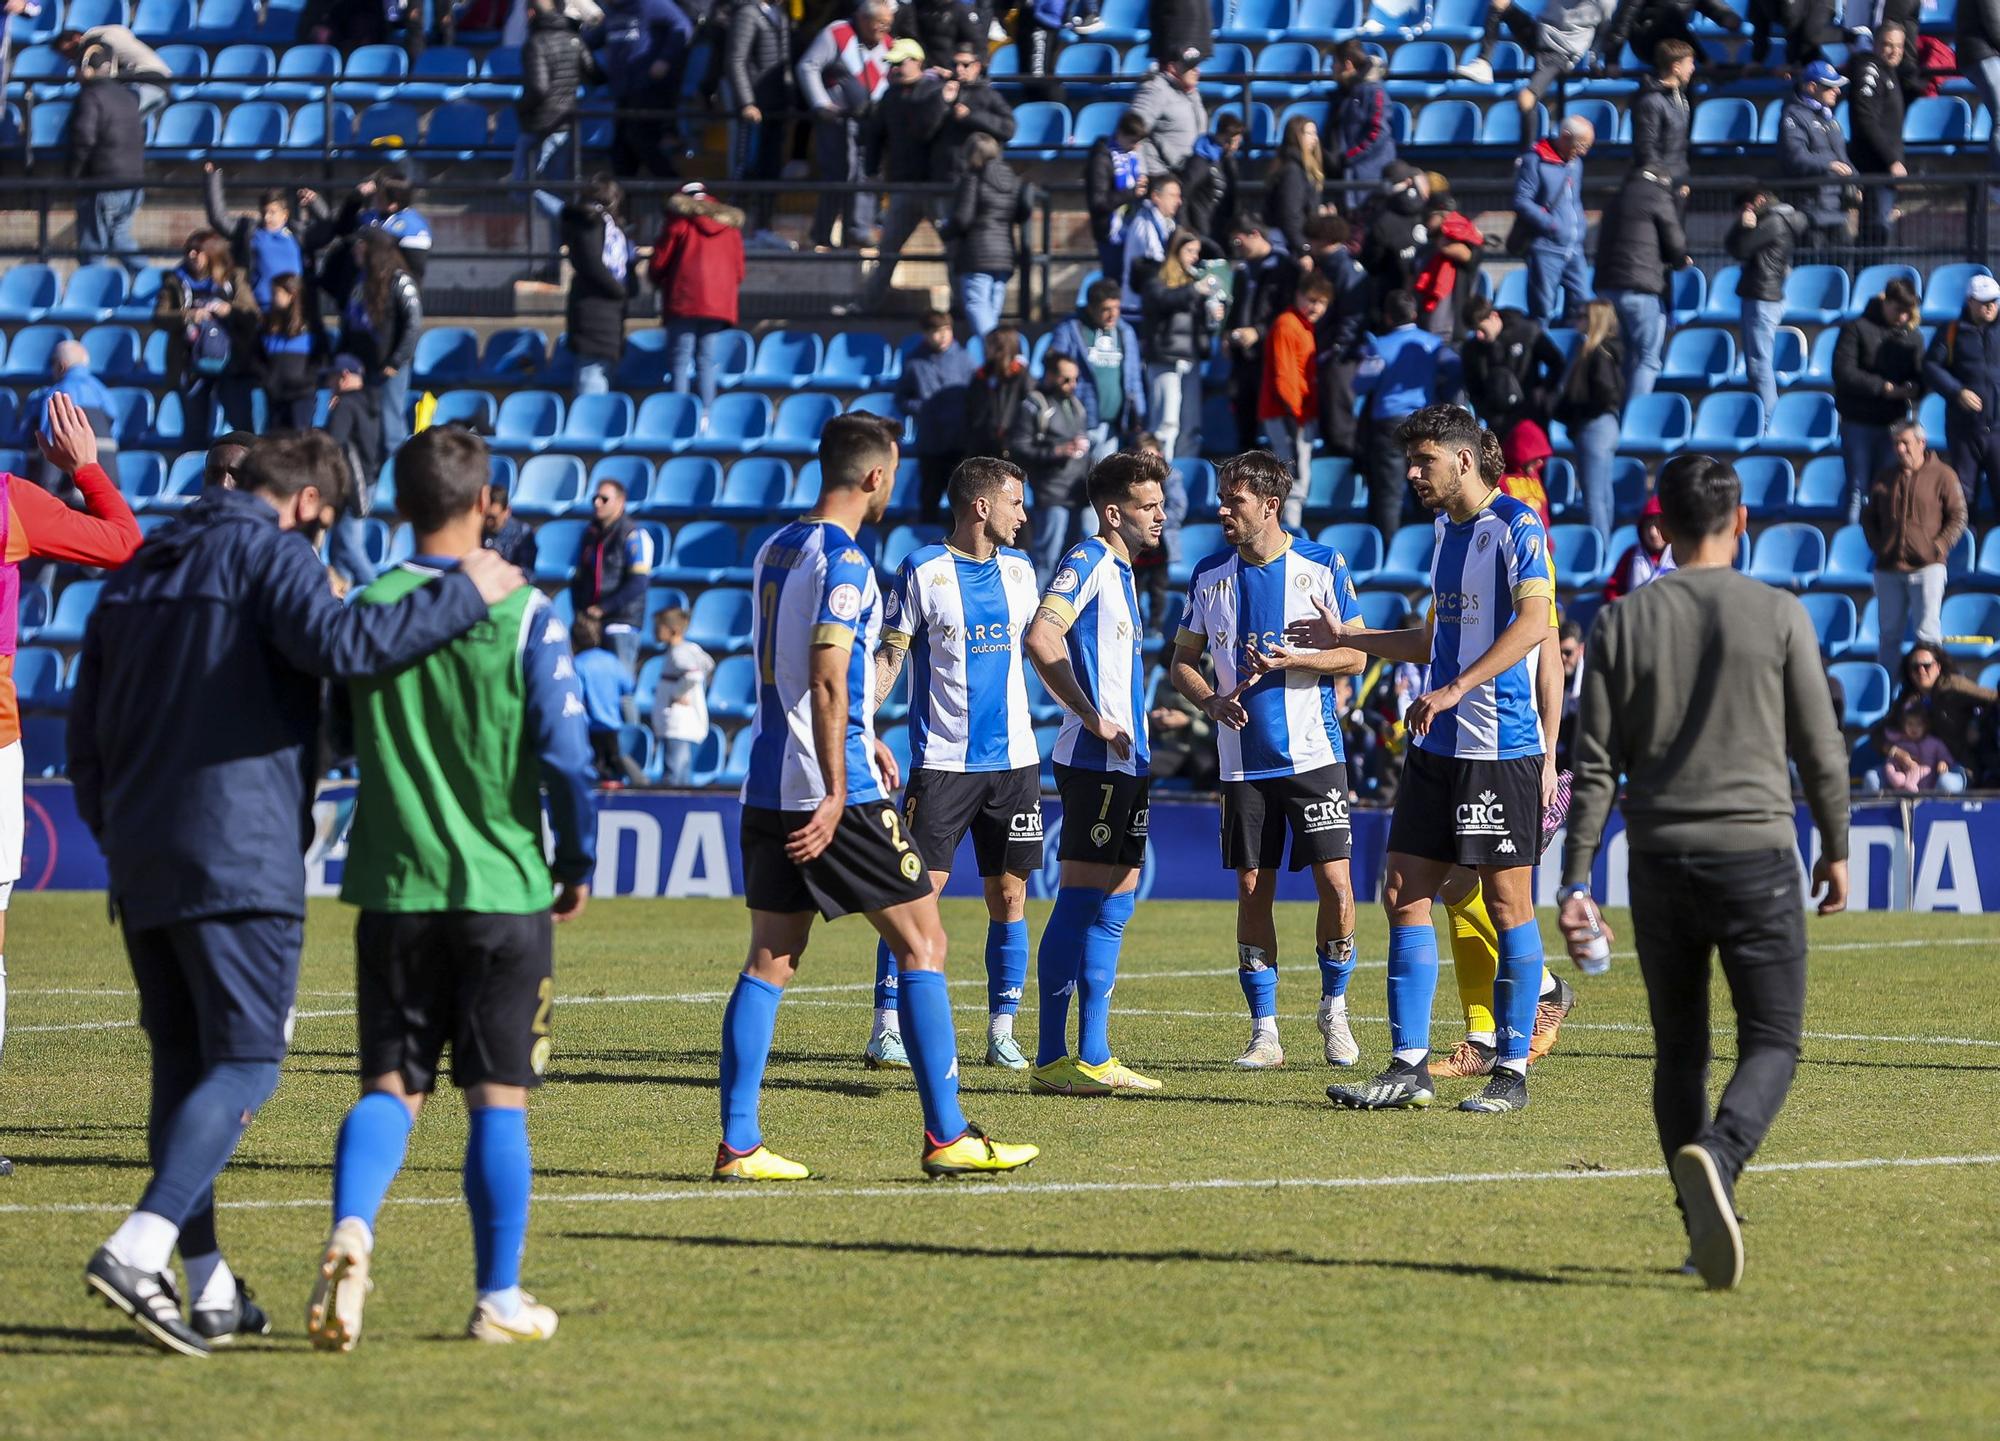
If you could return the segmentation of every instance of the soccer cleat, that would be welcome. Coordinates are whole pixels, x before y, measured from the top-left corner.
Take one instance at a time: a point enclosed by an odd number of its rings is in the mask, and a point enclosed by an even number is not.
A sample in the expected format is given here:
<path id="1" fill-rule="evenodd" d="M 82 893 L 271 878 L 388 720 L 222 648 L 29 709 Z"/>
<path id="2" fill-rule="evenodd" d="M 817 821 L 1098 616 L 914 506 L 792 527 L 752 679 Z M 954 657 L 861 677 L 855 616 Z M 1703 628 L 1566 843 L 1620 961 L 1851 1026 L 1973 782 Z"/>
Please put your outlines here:
<path id="1" fill-rule="evenodd" d="M 989 1037 L 985 1061 L 987 1065 L 1017 1071 L 1029 1069 L 1029 1063 L 1015 1038 L 1010 1034 L 1002 1036 Z"/>
<path id="2" fill-rule="evenodd" d="M 1576 991 L 1559 976 L 1555 976 L 1556 990 L 1538 1003 L 1535 1022 L 1530 1042 L 1529 1059 L 1531 1064 L 1547 1055 L 1554 1047 L 1561 1025 L 1576 1003 Z"/>
<path id="3" fill-rule="evenodd" d="M 1075 1057 L 1065 1054 L 1049 1064 L 1032 1067 L 1029 1074 L 1029 1090 L 1037 1094 L 1076 1096 L 1098 1096 L 1110 1094 L 1111 1087 L 1089 1075 Z"/>
<path id="4" fill-rule="evenodd" d="M 184 1321 L 173 1276 L 169 1272 L 149 1273 L 120 1262 L 103 1246 L 92 1255 L 85 1272 L 86 1287 L 101 1296 L 107 1304 L 128 1316 L 144 1337 L 163 1350 L 191 1357 L 208 1357 L 211 1353 L 208 1343 Z"/>
<path id="5" fill-rule="evenodd" d="M 1682 1146 L 1673 1156 L 1670 1168 L 1681 1202 L 1690 1241 L 1691 1261 L 1709 1289 L 1724 1290 L 1734 1288 L 1741 1279 L 1744 1258 L 1742 1240 L 1730 1191 L 1712 1154 L 1699 1143 Z"/>
<path id="6" fill-rule="evenodd" d="M 238 1277 L 235 1296 L 227 1307 L 196 1307 L 190 1316 L 191 1327 L 213 1347 L 231 1344 L 238 1336 L 269 1336 L 273 1328 L 268 1315 L 255 1303 L 253 1293 Z"/>
<path id="7" fill-rule="evenodd" d="M 337 1223 L 325 1247 L 304 1321 L 309 1340 L 316 1350 L 351 1352 L 361 1337 L 364 1305 L 371 1290 L 371 1238 L 364 1223 L 352 1217 Z"/>
<path id="8" fill-rule="evenodd" d="M 1284 1054 L 1281 1044 L 1274 1033 L 1254 1032 L 1247 1047 L 1234 1063 L 1236 1067 L 1243 1069 L 1264 1069 L 1281 1067 L 1284 1063 Z"/>
<path id="9" fill-rule="evenodd" d="M 1098 1066 L 1077 1061 L 1078 1070 L 1084 1075 L 1113 1091 L 1126 1091 L 1143 1094 L 1163 1090 L 1163 1084 L 1159 1081 L 1136 1072 L 1126 1066 L 1114 1056 Z"/>
<path id="10" fill-rule="evenodd" d="M 1039 1148 L 1030 1144 L 1013 1144 L 993 1141 L 978 1127 L 968 1122 L 966 1131 L 950 1143 L 938 1144 L 926 1133 L 921 1165 L 925 1175 L 934 1178 L 981 1174 L 997 1174 L 1025 1167 L 1039 1155 Z"/>
<path id="11" fill-rule="evenodd" d="M 1495 1045 L 1475 1041 L 1469 1037 L 1461 1040 L 1457 1046 L 1443 1061 L 1434 1063 L 1429 1067 L 1434 1078 L 1462 1079 L 1490 1075 L 1494 1069 L 1497 1052 Z"/>
<path id="12" fill-rule="evenodd" d="M 719 1148 L 712 1178 L 717 1181 L 738 1182 L 799 1181 L 811 1178 L 812 1173 L 806 1166 L 781 1156 L 761 1145 L 748 1152 L 738 1153 L 723 1145 Z"/>
<path id="13" fill-rule="evenodd" d="M 903 1040 L 899 1031 L 883 1031 L 869 1042 L 864 1052 L 864 1064 L 869 1070 L 892 1069 L 910 1070 L 911 1066 Z"/>
<path id="14" fill-rule="evenodd" d="M 1524 1075 L 1507 1067 L 1495 1067 L 1487 1084 L 1480 1092 L 1461 1100 L 1458 1110 L 1479 1113 L 1500 1113 L 1527 1109 L 1528 1093 Z"/>
<path id="15" fill-rule="evenodd" d="M 1326 1093 L 1335 1106 L 1359 1110 L 1428 1108 L 1435 1097 L 1430 1073 L 1423 1061 L 1413 1064 L 1393 1060 L 1387 1068 L 1365 1084 L 1357 1086 L 1329 1086 Z"/>
<path id="16" fill-rule="evenodd" d="M 520 1295 L 521 1307 L 510 1317 L 501 1317 L 491 1302 L 481 1299 L 468 1320 L 467 1335 L 474 1340 L 487 1343 L 504 1344 L 545 1341 L 554 1337 L 558 1327 L 557 1313 L 524 1291 Z"/>
<path id="17" fill-rule="evenodd" d="M 1489 85 L 1493 83 L 1493 72 L 1490 62 L 1484 60 L 1476 59 L 1462 63 L 1456 71 L 1457 77 L 1480 85 Z"/>
<path id="18" fill-rule="evenodd" d="M 1328 1064 L 1337 1067 L 1348 1067 L 1358 1063 L 1361 1053 L 1350 1026 L 1347 1012 L 1344 1006 L 1336 1008 L 1331 997 L 1322 996 L 1316 1018 L 1318 1027 L 1324 1039 L 1324 1056 Z"/>

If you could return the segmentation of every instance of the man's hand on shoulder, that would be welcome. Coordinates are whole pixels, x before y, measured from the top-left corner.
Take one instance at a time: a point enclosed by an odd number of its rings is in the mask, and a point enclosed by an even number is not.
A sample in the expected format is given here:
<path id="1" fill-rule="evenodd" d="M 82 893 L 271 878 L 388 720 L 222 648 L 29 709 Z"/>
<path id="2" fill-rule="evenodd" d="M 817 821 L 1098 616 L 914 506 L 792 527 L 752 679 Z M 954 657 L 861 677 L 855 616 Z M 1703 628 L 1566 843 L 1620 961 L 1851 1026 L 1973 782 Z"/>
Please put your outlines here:
<path id="1" fill-rule="evenodd" d="M 482 599 L 490 608 L 528 584 L 527 577 L 516 567 L 501 557 L 498 552 L 482 548 L 466 556 L 460 563 L 461 571 L 474 582 Z"/>

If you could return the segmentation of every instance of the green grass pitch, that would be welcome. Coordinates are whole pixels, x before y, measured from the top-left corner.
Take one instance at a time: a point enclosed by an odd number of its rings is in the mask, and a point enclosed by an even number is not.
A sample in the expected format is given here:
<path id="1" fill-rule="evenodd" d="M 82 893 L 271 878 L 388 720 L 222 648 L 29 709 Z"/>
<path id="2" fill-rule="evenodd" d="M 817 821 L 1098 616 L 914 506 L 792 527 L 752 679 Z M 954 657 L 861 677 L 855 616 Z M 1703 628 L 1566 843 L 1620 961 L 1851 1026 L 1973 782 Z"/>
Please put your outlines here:
<path id="1" fill-rule="evenodd" d="M 1630 955 L 1591 980 L 1554 1057 L 1534 1069 L 1531 1110 L 1493 1119 L 1448 1109 L 1472 1083 L 1445 1084 L 1430 1114 L 1336 1113 L 1310 1017 L 1317 990 L 1304 907 L 1281 914 L 1283 1071 L 1243 1075 L 1229 1065 L 1247 1035 L 1226 905 L 1143 902 L 1127 936 L 1112 1033 L 1121 1057 L 1168 1082 L 1158 1099 L 1078 1101 L 1029 1097 L 1019 1079 L 981 1066 L 983 917 L 975 904 L 948 904 L 967 1111 L 996 1135 L 1040 1143 L 1042 1159 L 1014 1180 L 928 1184 L 917 1175 L 918 1111 L 908 1076 L 862 1070 L 873 937 L 858 919 L 820 929 L 781 1018 L 763 1109 L 767 1137 L 826 1178 L 790 1189 L 716 1187 L 705 1180 L 717 1137 L 714 1071 L 722 998 L 740 964 L 747 918 L 737 902 L 599 902 L 559 935 L 556 1063 L 531 1112 L 538 1188 L 524 1279 L 563 1319 L 548 1348 L 487 1349 L 459 1339 L 470 1305 L 470 1240 L 457 1192 L 464 1114 L 447 1095 L 423 1119 L 382 1219 L 365 1341 L 345 1358 L 310 1352 L 300 1322 L 326 1214 L 333 1135 L 352 1094 L 351 911 L 314 905 L 295 1045 L 281 1084 L 222 1181 L 224 1248 L 276 1319 L 277 1334 L 198 1363 L 158 1355 L 82 1290 L 80 1267 L 143 1185 L 146 1059 L 126 970 L 100 896 L 19 897 L 10 916 L 10 1028 L 0 1086 L 0 1148 L 20 1169 L 0 1186 L 0 1435 L 8 1438 L 784 1435 L 1283 1436 L 1777 1436 L 2000 1435 L 2000 970 L 2000 919 L 1872 914 L 1816 920 L 1805 1058 L 1790 1103 L 1740 1193 L 1749 1258 L 1744 1288 L 1718 1297 L 1672 1272 L 1683 1251 L 1651 1128 L 1644 996 Z M 1364 907 L 1353 1003 L 1367 1070 L 1386 1049 L 1380 910 Z M 1458 1003 L 1448 973 L 1440 982 L 1437 1040 L 1451 1044 Z M 1032 977 L 1021 1033 L 1034 1034 Z"/>

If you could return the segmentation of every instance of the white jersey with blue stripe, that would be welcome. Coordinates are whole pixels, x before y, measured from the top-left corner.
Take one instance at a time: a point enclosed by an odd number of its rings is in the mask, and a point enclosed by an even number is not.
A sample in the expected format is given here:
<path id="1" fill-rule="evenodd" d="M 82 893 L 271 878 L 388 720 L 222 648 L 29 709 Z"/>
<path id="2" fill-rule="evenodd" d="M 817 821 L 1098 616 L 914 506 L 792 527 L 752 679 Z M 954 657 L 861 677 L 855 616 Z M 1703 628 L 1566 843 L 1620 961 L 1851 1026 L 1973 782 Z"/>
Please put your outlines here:
<path id="1" fill-rule="evenodd" d="M 1433 632 L 1428 685 L 1434 690 L 1450 685 L 1490 649 L 1514 619 L 1517 606 L 1528 598 L 1553 599 L 1554 589 L 1544 530 L 1534 507 L 1496 490 L 1478 512 L 1462 523 L 1439 514 L 1432 568 Z M 1439 715 L 1417 745 L 1436 755 L 1469 759 L 1509 759 L 1544 754 L 1544 745 L 1536 705 L 1536 674 L 1541 647 L 1535 647 L 1501 674 L 1473 688 L 1456 707 Z"/>
<path id="2" fill-rule="evenodd" d="M 917 768 L 966 773 L 1002 772 L 1040 764 L 1029 708 L 1022 643 L 1039 601 L 1032 560 L 1019 550 L 1001 548 L 983 562 L 941 543 L 912 552 L 883 602 L 885 643 L 909 647 L 911 701 L 909 716 L 912 762 Z"/>
<path id="3" fill-rule="evenodd" d="M 1063 559 L 1040 605 L 1071 624 L 1065 639 L 1070 664 L 1083 691 L 1105 720 L 1123 728 L 1133 740 L 1130 752 L 1122 759 L 1112 754 L 1106 742 L 1086 732 L 1075 715 L 1066 713 L 1054 750 L 1055 762 L 1082 769 L 1138 775 L 1149 773 L 1149 750 L 1143 700 L 1142 627 L 1131 565 L 1098 536 L 1074 546 Z"/>
<path id="4" fill-rule="evenodd" d="M 811 652 L 818 645 L 833 645 L 847 651 L 848 702 L 845 730 L 846 804 L 884 799 L 886 791 L 874 758 L 873 704 L 873 656 L 878 646 L 884 608 L 873 565 L 846 531 L 834 523 L 803 519 L 780 528 L 759 549 L 754 566 L 754 655 L 758 670 L 758 688 L 748 772 L 740 797 L 745 805 L 792 811 L 815 809 L 826 793 L 813 734 L 809 683 Z"/>
<path id="5" fill-rule="evenodd" d="M 1296 540 L 1262 564 L 1247 562 L 1235 548 L 1207 558 L 1195 566 L 1176 646 L 1207 648 L 1214 665 L 1216 691 L 1228 695 L 1243 678 L 1248 653 L 1285 646 L 1284 634 L 1290 622 L 1314 618 L 1316 599 L 1350 623 L 1360 620 L 1358 596 L 1343 556 L 1333 548 Z M 1226 781 L 1259 780 L 1307 773 L 1345 760 L 1334 676 L 1296 670 L 1267 674 L 1237 696 L 1249 719 L 1241 731 L 1223 726 L 1217 733 L 1221 778 Z"/>

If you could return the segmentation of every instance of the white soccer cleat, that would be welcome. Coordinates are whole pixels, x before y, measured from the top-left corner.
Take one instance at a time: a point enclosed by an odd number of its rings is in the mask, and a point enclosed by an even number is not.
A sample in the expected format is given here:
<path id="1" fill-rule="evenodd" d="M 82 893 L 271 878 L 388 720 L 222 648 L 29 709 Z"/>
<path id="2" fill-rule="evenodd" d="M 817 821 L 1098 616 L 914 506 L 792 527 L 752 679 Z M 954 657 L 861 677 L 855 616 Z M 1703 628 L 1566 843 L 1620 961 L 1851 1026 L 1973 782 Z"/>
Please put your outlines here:
<path id="1" fill-rule="evenodd" d="M 372 1239 L 367 1227 L 357 1219 L 347 1218 L 335 1227 L 324 1251 L 306 1315 L 306 1331 L 315 1350 L 345 1352 L 353 1350 L 361 1335 L 364 1304 L 373 1287 L 370 1276 Z"/>
<path id="2" fill-rule="evenodd" d="M 1352 1033 L 1345 1007 L 1336 1008 L 1331 997 L 1322 996 L 1316 1018 L 1318 1028 L 1324 1039 L 1324 1056 L 1328 1064 L 1337 1067 L 1348 1067 L 1357 1064 L 1361 1055 L 1360 1048 Z"/>
<path id="3" fill-rule="evenodd" d="M 1281 1067 L 1284 1062 L 1284 1052 L 1276 1035 L 1268 1032 L 1254 1032 L 1247 1047 L 1234 1063 L 1236 1067 L 1243 1069 L 1265 1069 Z"/>
<path id="4" fill-rule="evenodd" d="M 550 1340 L 558 1329 L 558 1314 L 524 1291 L 521 1295 L 521 1308 L 511 1317 L 501 1317 L 492 1303 L 483 1299 L 477 1304 L 468 1322 L 467 1335 L 476 1341 L 498 1344 L 508 1344 Z"/>

